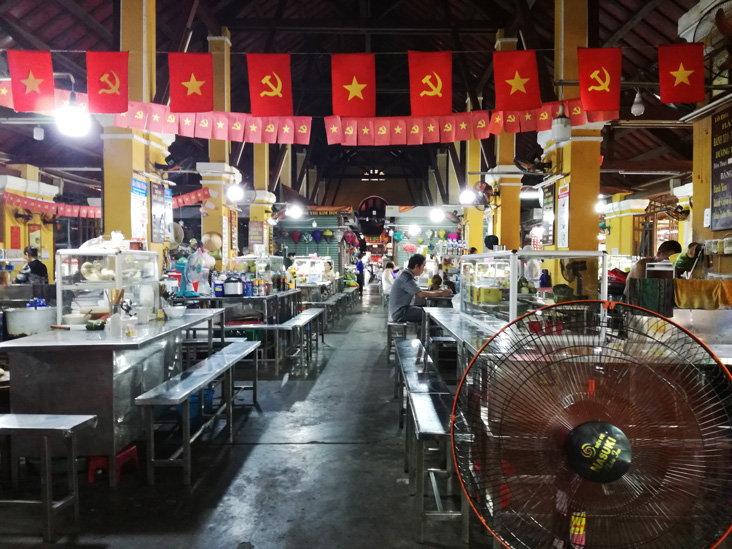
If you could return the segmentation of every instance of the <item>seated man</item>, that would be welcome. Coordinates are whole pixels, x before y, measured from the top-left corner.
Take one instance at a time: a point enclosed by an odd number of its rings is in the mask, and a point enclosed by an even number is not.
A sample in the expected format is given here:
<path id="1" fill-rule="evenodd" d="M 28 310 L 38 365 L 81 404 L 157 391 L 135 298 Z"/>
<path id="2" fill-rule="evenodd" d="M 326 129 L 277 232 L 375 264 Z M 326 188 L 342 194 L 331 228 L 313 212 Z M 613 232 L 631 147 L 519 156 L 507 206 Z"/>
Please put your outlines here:
<path id="1" fill-rule="evenodd" d="M 630 279 L 641 279 L 646 278 L 646 265 L 649 263 L 654 263 L 666 260 L 671 256 L 682 252 L 682 248 L 679 242 L 671 239 L 660 244 L 655 256 L 642 258 L 637 261 L 632 267 L 626 278 L 626 285 L 624 294 L 628 296 L 630 283 Z"/>
<path id="2" fill-rule="evenodd" d="M 424 291 L 420 289 L 415 279 L 422 274 L 425 268 L 426 258 L 420 254 L 415 254 L 408 260 L 408 267 L 395 280 L 392 287 L 389 302 L 389 314 L 391 319 L 396 322 L 410 322 L 421 323 L 423 316 L 423 307 L 412 306 L 413 297 L 433 297 L 452 296 L 452 291 L 448 289 L 435 291 Z"/>

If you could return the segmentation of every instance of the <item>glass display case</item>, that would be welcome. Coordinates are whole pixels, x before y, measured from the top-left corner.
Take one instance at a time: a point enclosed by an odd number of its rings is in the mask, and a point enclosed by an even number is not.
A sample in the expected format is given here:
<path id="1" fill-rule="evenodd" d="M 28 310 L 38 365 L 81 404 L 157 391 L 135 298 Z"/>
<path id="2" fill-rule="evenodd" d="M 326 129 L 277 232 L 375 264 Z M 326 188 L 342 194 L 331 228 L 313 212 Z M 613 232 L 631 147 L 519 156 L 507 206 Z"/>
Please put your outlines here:
<path id="1" fill-rule="evenodd" d="M 325 271 L 325 263 L 329 261 L 332 263 L 331 257 L 327 256 L 320 257 L 296 256 L 290 270 L 294 269 L 297 274 L 297 280 L 298 284 L 320 283 L 325 281 L 324 277 Z"/>
<path id="2" fill-rule="evenodd" d="M 133 309 L 141 307 L 149 307 L 151 313 L 156 313 L 159 307 L 159 257 L 158 252 L 91 248 L 89 249 L 65 249 L 56 251 L 56 279 L 57 323 L 62 324 L 62 315 L 70 313 L 90 314 L 92 318 L 110 314 L 111 290 L 124 290 L 123 300 L 129 300 Z"/>
<path id="3" fill-rule="evenodd" d="M 608 299 L 608 287 L 607 254 L 599 251 L 551 251 L 513 250 L 481 254 L 465 255 L 461 257 L 461 311 L 483 321 L 495 319 L 510 321 L 537 308 L 557 302 L 575 299 Z M 533 267 L 554 275 L 553 287 L 542 287 L 525 277 L 525 273 Z M 585 289 L 595 287 L 595 281 L 599 282 L 598 295 L 586 295 Z"/>
<path id="4" fill-rule="evenodd" d="M 244 255 L 230 259 L 230 270 L 250 280 L 262 279 L 272 283 L 274 275 L 279 275 L 284 272 L 284 258 L 281 256 L 268 256 Z"/>

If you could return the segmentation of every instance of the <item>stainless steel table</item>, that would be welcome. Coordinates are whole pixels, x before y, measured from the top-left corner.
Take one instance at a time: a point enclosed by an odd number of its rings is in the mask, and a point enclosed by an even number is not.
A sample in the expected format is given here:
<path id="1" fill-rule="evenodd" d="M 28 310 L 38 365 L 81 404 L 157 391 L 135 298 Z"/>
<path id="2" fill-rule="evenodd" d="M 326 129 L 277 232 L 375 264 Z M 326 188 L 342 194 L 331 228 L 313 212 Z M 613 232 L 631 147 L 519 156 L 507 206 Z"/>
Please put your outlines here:
<path id="1" fill-rule="evenodd" d="M 209 344 L 211 349 L 214 319 L 224 322 L 224 309 L 188 310 L 182 318 L 137 325 L 135 337 L 112 338 L 107 331 L 52 331 L 0 343 L 0 350 L 8 352 L 12 380 L 10 388 L 10 411 L 17 414 L 69 414 L 94 415 L 98 417 L 98 427 L 94 433 L 80 433 L 78 442 L 80 455 L 108 456 L 110 471 L 116 471 L 116 454 L 131 442 L 142 438 L 144 429 L 141 411 L 133 404 L 136 397 L 181 372 L 183 331 L 203 326 L 207 327 Z M 12 448 L 12 456 L 37 456 L 38 449 L 20 439 Z M 116 486 L 116 474 L 109 474 L 110 486 Z"/>

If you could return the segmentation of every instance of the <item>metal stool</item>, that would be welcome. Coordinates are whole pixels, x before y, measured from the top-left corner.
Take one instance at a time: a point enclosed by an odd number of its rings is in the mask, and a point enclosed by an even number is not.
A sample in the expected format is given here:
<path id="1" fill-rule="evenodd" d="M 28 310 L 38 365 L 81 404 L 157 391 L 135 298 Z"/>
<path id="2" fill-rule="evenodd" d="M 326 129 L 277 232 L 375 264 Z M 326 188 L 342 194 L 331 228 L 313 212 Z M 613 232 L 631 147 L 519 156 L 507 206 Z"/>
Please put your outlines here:
<path id="1" fill-rule="evenodd" d="M 397 322 L 389 321 L 387 325 L 387 361 L 389 361 L 391 355 L 393 344 L 395 337 L 400 337 L 407 338 L 407 328 L 408 324 L 405 322 Z"/>

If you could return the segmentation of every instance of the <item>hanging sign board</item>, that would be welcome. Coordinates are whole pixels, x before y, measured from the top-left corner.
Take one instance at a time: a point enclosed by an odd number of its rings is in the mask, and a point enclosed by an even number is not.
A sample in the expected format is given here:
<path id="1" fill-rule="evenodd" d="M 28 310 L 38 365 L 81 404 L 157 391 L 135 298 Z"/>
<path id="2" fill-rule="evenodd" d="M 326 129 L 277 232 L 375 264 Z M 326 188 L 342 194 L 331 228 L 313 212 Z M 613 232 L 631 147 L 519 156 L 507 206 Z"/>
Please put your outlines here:
<path id="1" fill-rule="evenodd" d="M 558 188 L 557 213 L 557 244 L 558 248 L 568 248 L 569 246 L 568 238 L 569 228 L 569 183 L 561 183 Z"/>
<path id="2" fill-rule="evenodd" d="M 238 212 L 234 209 L 230 209 L 230 249 L 238 255 Z"/>
<path id="3" fill-rule="evenodd" d="M 711 207 L 711 230 L 715 231 L 732 229 L 732 107 L 715 114 L 712 118 Z"/>
<path id="4" fill-rule="evenodd" d="M 165 243 L 167 231 L 166 218 L 166 214 L 165 189 L 162 183 L 155 182 L 150 182 L 150 197 L 151 205 L 150 209 L 151 219 L 151 242 L 156 243 Z"/>
<path id="5" fill-rule="evenodd" d="M 542 223 L 543 233 L 541 241 L 543 245 L 553 245 L 554 241 L 555 199 L 555 184 L 553 183 L 542 188 L 543 196 L 543 212 Z"/>
<path id="6" fill-rule="evenodd" d="M 131 184 L 131 197 L 130 201 L 131 215 L 131 232 L 130 239 L 134 241 L 147 241 L 148 216 L 147 195 L 147 183 L 133 178 Z"/>

